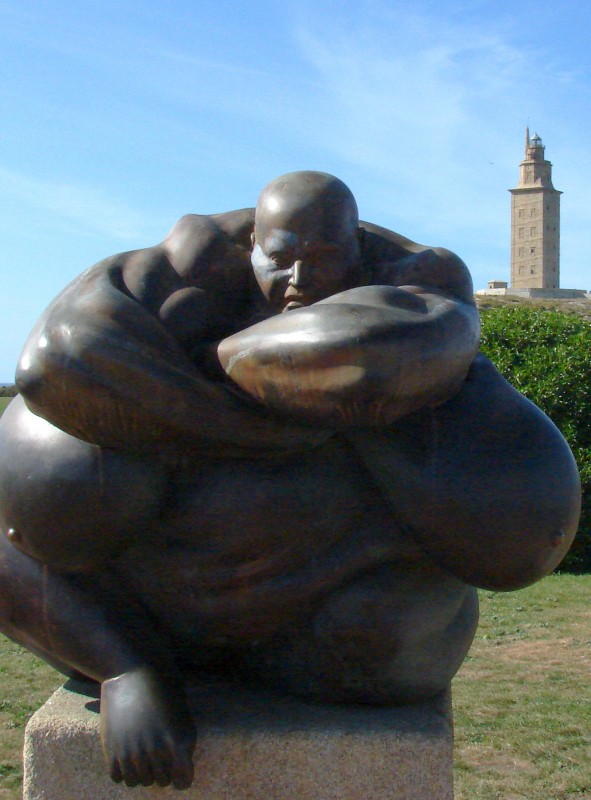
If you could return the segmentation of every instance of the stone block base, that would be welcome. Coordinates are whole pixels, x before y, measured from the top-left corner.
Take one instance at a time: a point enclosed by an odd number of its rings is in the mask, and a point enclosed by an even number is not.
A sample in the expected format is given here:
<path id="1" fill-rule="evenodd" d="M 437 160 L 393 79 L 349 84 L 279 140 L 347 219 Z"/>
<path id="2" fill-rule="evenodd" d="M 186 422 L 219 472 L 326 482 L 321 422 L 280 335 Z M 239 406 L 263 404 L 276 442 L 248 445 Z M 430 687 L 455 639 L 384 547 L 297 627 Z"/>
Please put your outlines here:
<path id="1" fill-rule="evenodd" d="M 173 797 L 186 800 L 452 800 L 452 718 L 449 692 L 431 701 L 401 708 L 367 708 L 317 705 L 264 692 L 257 692 L 215 684 L 198 685 L 192 693 L 200 735 L 195 755 L 196 769 L 194 785 L 184 792 L 156 787 L 130 788 L 112 783 L 105 770 L 99 740 L 99 702 L 86 685 L 71 681 L 57 691 L 31 719 L 26 730 L 24 760 L 24 800 L 156 800 Z"/>

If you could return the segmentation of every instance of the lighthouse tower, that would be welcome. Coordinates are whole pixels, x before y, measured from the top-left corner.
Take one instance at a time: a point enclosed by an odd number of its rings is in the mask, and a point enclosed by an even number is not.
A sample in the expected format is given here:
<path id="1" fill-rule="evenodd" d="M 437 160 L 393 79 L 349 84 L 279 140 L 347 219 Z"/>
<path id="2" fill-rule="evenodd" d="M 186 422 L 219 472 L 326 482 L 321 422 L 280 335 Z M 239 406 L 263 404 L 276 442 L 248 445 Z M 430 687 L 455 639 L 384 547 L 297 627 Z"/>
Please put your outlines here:
<path id="1" fill-rule="evenodd" d="M 560 285 L 560 248 L 560 192 L 553 187 L 551 174 L 552 164 L 544 158 L 545 147 L 537 133 L 531 139 L 527 127 L 525 143 L 525 157 L 520 166 L 520 178 L 517 187 L 510 190 L 512 196 L 511 209 L 511 288 L 524 288 L 558 289 Z"/>

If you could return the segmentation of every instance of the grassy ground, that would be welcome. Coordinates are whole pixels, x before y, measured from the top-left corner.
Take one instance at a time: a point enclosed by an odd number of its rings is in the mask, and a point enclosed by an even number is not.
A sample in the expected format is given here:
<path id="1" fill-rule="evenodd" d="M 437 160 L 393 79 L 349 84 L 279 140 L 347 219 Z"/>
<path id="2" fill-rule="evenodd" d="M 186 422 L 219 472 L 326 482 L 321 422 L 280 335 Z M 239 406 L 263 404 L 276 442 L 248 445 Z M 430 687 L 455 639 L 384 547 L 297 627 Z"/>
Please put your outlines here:
<path id="1" fill-rule="evenodd" d="M 22 796 L 22 779 L 21 756 L 24 728 L 31 715 L 63 681 L 63 677 L 44 663 L 5 638 L 0 636 L 0 800 L 16 800 Z"/>
<path id="2" fill-rule="evenodd" d="M 591 800 L 591 693 L 589 677 L 591 673 L 591 576 L 551 576 L 528 590 L 509 594 L 481 593 L 481 622 L 473 649 L 454 682 L 456 800 L 502 800 Z"/>
<path id="3" fill-rule="evenodd" d="M 591 576 L 553 576 L 531 588 L 512 594 L 481 593 L 482 615 L 475 645 L 453 684 L 456 737 L 455 778 L 457 800 L 591 800 L 591 716 L 590 712 L 591 632 Z M 22 736 L 28 717 L 62 681 L 57 673 L 15 645 L 0 637 L 0 800 L 16 800 L 20 797 Z"/>
<path id="4" fill-rule="evenodd" d="M 0 416 L 12 399 L 11 397 L 0 397 Z"/>

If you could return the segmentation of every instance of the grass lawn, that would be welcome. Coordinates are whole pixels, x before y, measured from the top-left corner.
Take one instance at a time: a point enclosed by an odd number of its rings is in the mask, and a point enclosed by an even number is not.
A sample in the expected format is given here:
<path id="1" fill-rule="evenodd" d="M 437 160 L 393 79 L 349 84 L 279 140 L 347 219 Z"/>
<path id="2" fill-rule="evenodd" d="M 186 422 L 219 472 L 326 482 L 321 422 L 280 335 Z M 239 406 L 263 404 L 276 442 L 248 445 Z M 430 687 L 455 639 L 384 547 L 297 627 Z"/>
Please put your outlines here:
<path id="1" fill-rule="evenodd" d="M 24 729 L 27 721 L 32 714 L 64 680 L 62 676 L 43 662 L 4 637 L 0 636 L 0 800 L 16 800 L 22 796 L 22 778 L 21 757 Z"/>
<path id="2" fill-rule="evenodd" d="M 553 576 L 523 591 L 507 594 L 481 592 L 481 623 L 471 652 L 454 682 L 456 800 L 497 800 L 556 800 L 591 800 L 591 576 Z"/>
<path id="3" fill-rule="evenodd" d="M 9 397 L 0 397 L 0 416 L 5 409 L 9 403 L 13 398 Z"/>
<path id="4" fill-rule="evenodd" d="M 511 594 L 481 593 L 482 610 L 481 622 L 473 649 L 455 680 L 453 686 L 456 748 L 455 765 L 456 800 L 591 800 L 591 576 L 564 576 L 553 576 L 528 589 Z M 24 727 L 29 716 L 63 680 L 59 674 L 6 639 L 0 638 L 0 800 L 20 798 L 21 771 L 20 756 Z"/>

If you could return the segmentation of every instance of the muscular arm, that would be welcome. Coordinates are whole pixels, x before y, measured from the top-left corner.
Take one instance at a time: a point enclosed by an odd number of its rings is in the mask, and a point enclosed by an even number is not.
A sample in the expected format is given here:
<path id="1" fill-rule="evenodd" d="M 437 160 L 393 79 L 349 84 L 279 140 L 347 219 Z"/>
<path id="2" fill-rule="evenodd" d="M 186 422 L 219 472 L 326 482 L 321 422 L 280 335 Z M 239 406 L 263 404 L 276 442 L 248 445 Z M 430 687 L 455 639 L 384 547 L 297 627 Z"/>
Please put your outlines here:
<path id="1" fill-rule="evenodd" d="M 420 281 L 422 285 L 375 285 L 350 289 L 308 307 L 291 311 L 267 320 L 222 341 L 218 349 L 220 360 L 228 375 L 246 391 L 271 408 L 283 411 L 299 419 L 318 421 L 339 427 L 384 425 L 424 407 L 440 405 L 458 391 L 477 352 L 479 332 L 478 315 L 471 298 L 471 283 L 463 264 L 454 257 L 429 251 L 409 255 L 392 266 L 382 265 L 379 273 L 383 281 Z"/>
<path id="2" fill-rule="evenodd" d="M 170 255 L 174 248 L 162 246 L 117 256 L 96 265 L 73 282 L 49 307 L 29 337 L 16 374 L 18 386 L 31 410 L 76 437 L 107 447 L 148 452 L 170 451 L 175 454 L 216 447 L 218 453 L 239 453 L 246 450 L 280 451 L 312 446 L 327 436 L 323 432 L 287 424 L 278 424 L 261 408 L 251 405 L 221 382 L 210 380 L 199 370 L 189 352 L 194 345 L 202 341 L 212 327 L 206 290 L 188 284 L 186 277 L 172 266 Z M 191 262 L 204 270 L 197 253 Z"/>
<path id="3" fill-rule="evenodd" d="M 383 431 L 349 431 L 347 436 L 392 507 L 394 515 L 435 563 L 470 585 L 493 590 L 513 590 L 527 586 L 552 571 L 564 557 L 577 531 L 581 499 L 581 490 L 576 464 L 567 444 L 552 422 L 503 378 L 488 359 L 477 356 L 458 395 L 436 409 L 427 409 Z"/>

